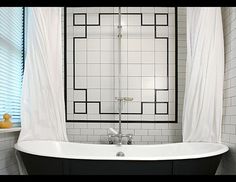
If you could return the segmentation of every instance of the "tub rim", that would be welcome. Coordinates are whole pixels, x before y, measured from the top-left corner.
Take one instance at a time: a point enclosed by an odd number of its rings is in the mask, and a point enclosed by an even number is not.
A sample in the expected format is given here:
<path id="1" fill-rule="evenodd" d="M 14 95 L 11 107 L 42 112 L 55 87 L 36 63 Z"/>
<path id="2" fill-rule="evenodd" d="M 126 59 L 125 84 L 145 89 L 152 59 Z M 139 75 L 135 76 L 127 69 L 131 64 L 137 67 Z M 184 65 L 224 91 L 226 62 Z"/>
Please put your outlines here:
<path id="1" fill-rule="evenodd" d="M 82 143 L 68 142 L 54 141 L 46 140 L 48 141 L 40 140 L 36 140 L 34 141 L 27 141 L 17 142 L 14 146 L 14 148 L 18 151 L 29 154 L 34 155 L 46 157 L 58 158 L 65 159 L 87 160 L 121 160 L 142 161 L 148 161 L 169 160 L 177 160 L 194 159 L 198 159 L 202 158 L 213 157 L 219 155 L 221 155 L 229 151 L 229 147 L 227 145 L 220 143 L 199 142 L 186 142 L 170 143 L 162 144 L 142 145 L 123 145 L 121 146 L 130 147 L 134 146 L 139 147 L 149 147 L 166 146 L 170 145 L 187 144 L 202 144 L 217 145 L 222 147 L 216 151 L 204 153 L 204 154 L 185 155 L 173 156 L 167 156 L 147 157 L 142 157 L 138 156 L 132 157 L 128 156 L 122 157 L 117 157 L 114 152 L 114 156 L 95 156 L 89 155 L 91 156 L 86 156 L 78 155 L 78 156 L 66 154 L 55 155 L 51 154 L 48 155 L 40 153 L 39 152 L 28 149 L 23 148 L 20 143 L 29 142 L 44 142 L 65 143 L 71 143 L 76 145 L 87 146 L 93 145 L 94 147 L 96 146 L 100 146 L 106 147 L 104 146 L 115 147 L 121 147 L 118 145 L 98 144 Z M 122 151 L 122 148 L 120 148 L 120 151 Z"/>

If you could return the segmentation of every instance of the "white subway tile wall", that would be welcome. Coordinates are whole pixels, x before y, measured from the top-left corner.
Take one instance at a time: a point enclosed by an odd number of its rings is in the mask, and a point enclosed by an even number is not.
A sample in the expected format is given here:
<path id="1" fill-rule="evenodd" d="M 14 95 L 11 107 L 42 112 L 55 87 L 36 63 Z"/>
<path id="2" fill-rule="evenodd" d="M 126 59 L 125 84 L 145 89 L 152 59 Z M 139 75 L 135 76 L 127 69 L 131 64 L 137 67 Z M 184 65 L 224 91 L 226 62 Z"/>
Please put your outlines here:
<path id="1" fill-rule="evenodd" d="M 223 116 L 222 133 L 222 142 L 229 146 L 230 150 L 223 158 L 223 159 L 217 173 L 220 174 L 231 174 L 236 175 L 236 102 L 235 104 L 236 96 L 236 87 L 235 83 L 236 77 L 236 38 L 236 7 L 223 7 L 222 10 L 223 25 L 224 33 L 225 55 L 225 61 L 224 96 Z"/>
<path id="2" fill-rule="evenodd" d="M 125 45 L 132 45 L 132 51 L 122 51 L 122 76 L 128 77 L 128 83 L 124 83 L 122 87 L 124 88 L 122 95 L 131 95 L 135 98 L 133 102 L 124 105 L 124 110 L 130 112 L 137 111 L 138 106 L 134 105 L 143 98 L 148 101 L 153 101 L 153 87 L 154 81 L 150 81 L 150 84 L 143 85 L 145 80 L 142 79 L 153 79 L 153 75 L 160 74 L 158 78 L 162 79 L 165 74 L 164 67 L 158 71 L 152 65 L 155 56 L 160 63 L 165 63 L 165 55 L 161 52 L 153 52 L 157 49 L 162 51 L 163 47 L 159 46 L 155 46 L 155 43 L 150 35 L 154 34 L 153 29 L 146 27 L 140 27 L 140 18 L 133 16 L 122 15 L 122 21 L 127 22 L 131 22 L 132 26 L 127 27 L 123 26 L 123 39 L 129 37 L 122 46 L 125 50 Z M 178 10 L 178 123 L 122 123 L 122 130 L 124 134 L 129 133 L 134 134 L 134 144 L 152 144 L 182 142 L 182 114 L 185 80 L 186 50 L 186 8 L 179 7 Z M 111 53 L 111 46 L 117 51 L 117 47 L 109 41 L 113 35 L 109 33 L 112 29 L 115 19 L 107 21 L 101 21 L 101 24 L 105 24 L 106 29 L 99 29 L 100 33 L 100 37 L 93 37 L 86 43 L 83 39 L 80 39 L 80 50 L 89 46 L 94 50 L 84 55 L 84 51 L 81 51 L 82 55 L 76 54 L 77 59 L 83 60 L 80 65 L 85 67 L 80 74 L 85 74 L 85 70 L 89 71 L 89 66 L 95 66 L 104 71 L 92 72 L 90 73 L 107 80 L 98 83 L 103 89 L 104 94 L 100 92 L 100 88 L 92 88 L 93 93 L 88 91 L 89 98 L 93 100 L 103 100 L 107 105 L 106 109 L 113 110 L 117 105 L 111 106 L 109 103 L 112 97 L 114 100 L 114 94 L 109 94 L 106 90 L 112 88 L 112 80 L 108 80 L 114 70 L 117 76 L 117 69 L 113 70 L 111 68 L 110 60 L 117 56 L 117 52 Z M 118 123 L 87 123 L 67 122 L 67 131 L 70 141 L 74 142 L 89 143 L 107 143 L 108 128 L 113 128 L 118 129 Z M 128 8 L 122 8 L 122 12 L 128 13 L 137 12 L 145 12 L 144 21 L 147 24 L 153 21 L 150 14 L 155 12 L 159 13 L 168 12 L 167 8 L 139 7 L 130 7 Z M 163 115 L 155 116 L 147 114 L 142 116 L 138 115 L 122 115 L 123 119 L 136 120 L 150 120 L 148 119 L 168 120 L 169 118 Z M 67 101 L 68 105 L 75 97 L 72 92 L 72 79 L 68 79 L 69 75 L 67 78 L 67 88 Z M 112 9 L 106 8 L 97 8 L 97 12 L 91 15 L 90 23 L 97 23 L 95 15 L 99 12 L 117 12 L 117 8 Z M 174 91 L 170 93 L 161 92 L 162 97 L 160 102 L 168 99 L 174 103 L 175 99 L 173 96 Z M 117 119 L 117 116 L 103 115 L 93 115 L 92 118 L 108 120 L 112 120 Z M 72 106 L 66 109 L 71 111 L 67 119 L 72 121 L 76 116 L 72 114 Z M 156 21 L 160 24 L 165 24 L 165 18 L 159 17 Z M 64 13 L 62 13 L 62 29 L 64 40 Z M 86 79 L 90 79 L 90 77 L 84 78 L 84 83 L 76 83 L 88 87 Z M 67 55 L 67 65 L 72 62 L 72 57 Z M 84 117 L 85 120 L 90 118 L 86 115 L 79 114 L 78 118 Z M 102 64 L 95 65 L 99 55 Z M 174 76 L 174 68 L 170 68 L 170 76 Z M 92 63 L 85 64 L 86 57 L 90 57 L 89 59 Z M 169 29 L 169 36 L 174 35 L 174 30 Z M 170 60 L 174 60 L 174 54 L 169 54 Z M 104 50 L 101 56 L 97 50 L 100 49 Z M 88 104 L 91 112 L 96 109 Z M 148 49 L 140 54 L 136 52 L 144 49 Z M 140 38 L 140 32 L 142 32 L 142 39 L 137 40 L 134 38 Z M 97 32 L 93 32 L 91 28 L 91 35 L 97 35 Z M 166 109 L 163 105 L 160 112 Z M 147 104 L 148 110 L 153 108 Z M 170 21 L 169 24 L 173 26 L 174 22 Z M 140 91 L 142 86 L 147 89 Z M 168 116 L 174 119 L 174 114 Z M 67 24 L 68 29 L 73 25 Z M 68 37 L 73 37 L 69 32 Z M 72 13 L 74 10 L 67 9 Z M 84 97 L 81 92 L 80 98 Z M 132 107 L 127 107 L 128 104 L 132 105 Z M 131 64 L 127 64 L 127 59 Z M 107 24 L 109 21 L 113 24 Z M 169 109 L 174 108 L 171 105 Z M 81 77 L 84 75 L 76 75 Z M 163 88 L 162 84 L 159 88 Z M 168 10 L 174 13 L 171 9 Z M 143 75 L 146 77 L 139 77 Z M 86 13 L 85 9 L 82 9 Z M 82 63 L 84 59 L 84 65 Z M 126 88 L 132 88 L 130 90 Z M 77 94 L 77 98 L 80 96 Z M 69 47 L 69 52 L 71 51 Z"/>
<path id="3" fill-rule="evenodd" d="M 0 175 L 15 175 L 19 174 L 18 166 L 16 161 L 14 148 L 14 144 L 16 143 L 18 136 L 19 132 L 12 132 L 8 133 L 0 133 Z"/>

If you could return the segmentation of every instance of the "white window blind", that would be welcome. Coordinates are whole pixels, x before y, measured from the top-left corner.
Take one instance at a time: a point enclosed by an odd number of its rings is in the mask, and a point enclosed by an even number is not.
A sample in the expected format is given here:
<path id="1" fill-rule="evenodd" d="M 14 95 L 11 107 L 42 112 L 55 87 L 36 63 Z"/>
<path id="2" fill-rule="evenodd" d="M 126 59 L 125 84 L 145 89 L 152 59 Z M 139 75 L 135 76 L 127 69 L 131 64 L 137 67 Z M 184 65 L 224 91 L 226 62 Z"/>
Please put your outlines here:
<path id="1" fill-rule="evenodd" d="M 24 19 L 24 9 L 21 7 L 0 7 L 0 120 L 2 120 L 2 115 L 5 113 L 9 113 L 12 117 L 12 122 L 20 122 L 20 111 L 21 99 L 22 85 L 24 61 Z"/>

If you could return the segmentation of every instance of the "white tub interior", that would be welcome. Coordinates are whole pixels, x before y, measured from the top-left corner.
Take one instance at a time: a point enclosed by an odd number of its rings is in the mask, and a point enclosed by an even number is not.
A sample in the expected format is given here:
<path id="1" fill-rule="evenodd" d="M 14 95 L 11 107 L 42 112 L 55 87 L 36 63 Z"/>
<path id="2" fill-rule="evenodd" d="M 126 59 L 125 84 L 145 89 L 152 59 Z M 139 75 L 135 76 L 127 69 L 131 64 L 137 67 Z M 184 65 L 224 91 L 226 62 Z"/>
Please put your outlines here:
<path id="1" fill-rule="evenodd" d="M 202 143 L 198 142 L 190 143 L 176 143 L 168 144 L 146 145 L 121 145 L 123 146 L 115 145 L 93 144 L 87 144 L 67 142 L 43 141 L 26 141 L 15 144 L 15 148 L 18 150 L 27 153 L 35 155 L 52 157 L 74 159 L 80 159 L 103 160 L 167 160 L 190 159 L 208 157 L 222 154 L 228 151 L 228 146 L 218 143 Z M 118 151 L 122 151 L 126 155 L 123 157 L 117 157 L 116 155 Z"/>

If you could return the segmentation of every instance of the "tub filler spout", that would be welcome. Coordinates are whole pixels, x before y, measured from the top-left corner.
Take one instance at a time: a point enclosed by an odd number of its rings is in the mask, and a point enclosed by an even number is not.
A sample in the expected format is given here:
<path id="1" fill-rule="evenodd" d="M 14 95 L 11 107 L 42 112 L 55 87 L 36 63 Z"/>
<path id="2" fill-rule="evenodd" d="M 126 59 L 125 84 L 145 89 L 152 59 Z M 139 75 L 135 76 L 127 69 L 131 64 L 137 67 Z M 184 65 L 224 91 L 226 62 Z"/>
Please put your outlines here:
<path id="1" fill-rule="evenodd" d="M 111 144 L 115 144 L 115 138 L 118 138 L 118 142 L 117 143 L 118 145 L 122 145 L 122 138 L 126 137 L 127 139 L 127 144 L 130 145 L 132 144 L 133 139 L 133 135 L 131 134 L 125 134 L 119 133 L 112 128 L 109 128 L 110 132 L 108 135 L 108 143 Z"/>

